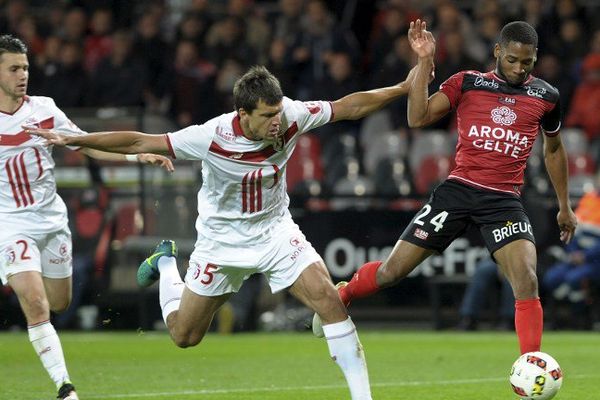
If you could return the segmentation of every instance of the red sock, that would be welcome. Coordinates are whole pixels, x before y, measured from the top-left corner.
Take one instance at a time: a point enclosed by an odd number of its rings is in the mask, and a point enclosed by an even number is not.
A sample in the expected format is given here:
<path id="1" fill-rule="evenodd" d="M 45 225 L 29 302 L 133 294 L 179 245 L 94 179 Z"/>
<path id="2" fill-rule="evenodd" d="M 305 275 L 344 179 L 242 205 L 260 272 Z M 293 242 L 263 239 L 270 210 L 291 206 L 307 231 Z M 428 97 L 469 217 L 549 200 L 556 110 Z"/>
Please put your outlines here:
<path id="1" fill-rule="evenodd" d="M 377 292 L 380 289 L 376 281 L 376 272 L 383 262 L 379 261 L 372 262 L 369 262 L 360 267 L 347 285 L 339 289 L 340 296 L 343 302 L 347 307 L 352 299 L 366 297 Z"/>
<path id="2" fill-rule="evenodd" d="M 519 341 L 521 354 L 536 351 L 540 351 L 543 328 L 543 311 L 539 297 L 534 299 L 520 300 L 515 300 L 515 328 Z"/>

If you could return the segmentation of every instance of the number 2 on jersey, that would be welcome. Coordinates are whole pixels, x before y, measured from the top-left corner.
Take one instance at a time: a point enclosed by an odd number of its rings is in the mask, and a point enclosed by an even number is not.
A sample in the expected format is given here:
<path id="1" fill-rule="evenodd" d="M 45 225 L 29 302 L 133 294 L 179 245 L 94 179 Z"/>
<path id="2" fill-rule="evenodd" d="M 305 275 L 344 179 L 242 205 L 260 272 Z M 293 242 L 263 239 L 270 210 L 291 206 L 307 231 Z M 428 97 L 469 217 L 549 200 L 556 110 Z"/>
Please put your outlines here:
<path id="1" fill-rule="evenodd" d="M 442 211 L 429 220 L 429 223 L 435 227 L 433 231 L 438 232 L 443 228 L 443 224 L 448 216 L 448 212 Z M 428 215 L 431 211 L 431 205 L 427 204 L 422 208 L 422 213 L 415 218 L 414 223 L 418 225 L 422 226 L 426 223 L 422 219 Z"/>

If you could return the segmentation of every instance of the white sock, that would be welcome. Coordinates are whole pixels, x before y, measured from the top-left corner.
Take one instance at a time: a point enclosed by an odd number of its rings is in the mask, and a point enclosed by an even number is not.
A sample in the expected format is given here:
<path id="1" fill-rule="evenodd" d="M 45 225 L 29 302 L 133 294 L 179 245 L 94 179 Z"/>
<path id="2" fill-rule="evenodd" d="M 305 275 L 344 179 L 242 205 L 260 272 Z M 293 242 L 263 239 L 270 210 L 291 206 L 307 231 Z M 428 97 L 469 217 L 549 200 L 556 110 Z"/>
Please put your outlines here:
<path id="1" fill-rule="evenodd" d="M 331 357 L 341 368 L 346 378 L 350 391 L 352 400 L 371 400 L 371 396 L 369 380 L 366 362 L 363 349 L 358 337 L 355 326 L 349 316 L 347 320 L 333 324 L 323 325 L 323 329 L 328 345 Z"/>
<path id="2" fill-rule="evenodd" d="M 66 367 L 62 347 L 59 339 L 54 327 L 49 321 L 46 321 L 32 326 L 28 326 L 28 332 L 30 341 L 34 349 L 38 355 L 43 365 L 58 388 L 65 382 L 70 380 Z"/>
<path id="3" fill-rule="evenodd" d="M 168 315 L 179 309 L 182 294 L 184 287 L 184 283 L 177 268 L 176 259 L 175 257 L 167 257 L 163 256 L 158 261 L 158 267 L 160 272 L 159 293 L 159 301 L 162 311 L 163 319 L 166 323 Z"/>

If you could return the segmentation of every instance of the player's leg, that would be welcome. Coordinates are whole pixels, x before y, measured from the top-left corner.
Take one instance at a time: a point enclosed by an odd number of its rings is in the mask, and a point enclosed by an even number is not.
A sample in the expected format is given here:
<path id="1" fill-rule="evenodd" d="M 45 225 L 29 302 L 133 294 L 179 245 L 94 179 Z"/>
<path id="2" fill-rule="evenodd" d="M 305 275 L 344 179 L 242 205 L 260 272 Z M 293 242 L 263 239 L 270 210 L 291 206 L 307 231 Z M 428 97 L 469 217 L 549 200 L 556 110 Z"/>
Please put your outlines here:
<path id="1" fill-rule="evenodd" d="M 176 345 L 183 348 L 197 345 L 203 338 L 218 308 L 229 298 L 230 294 L 204 295 L 196 293 L 185 286 L 177 267 L 177 247 L 174 241 L 165 240 L 157 245 L 153 254 L 140 265 L 137 275 L 138 284 L 144 287 L 149 286 L 159 279 L 159 301 L 164 321 L 168 328 L 172 339 Z M 226 279 L 226 276 L 221 275 L 215 280 L 216 266 L 209 264 L 195 265 L 194 272 L 188 269 L 189 281 L 201 287 Z"/>
<path id="2" fill-rule="evenodd" d="M 55 313 L 61 313 L 67 310 L 71 302 L 72 296 L 72 278 L 70 275 L 69 277 L 56 279 L 52 278 L 44 277 L 43 282 L 47 296 L 50 310 Z"/>
<path id="3" fill-rule="evenodd" d="M 468 223 L 469 202 L 473 201 L 473 193 L 463 186 L 452 182 L 446 181 L 435 190 L 429 201 L 415 216 L 409 225 L 405 229 L 390 255 L 383 263 L 379 261 L 369 262 L 359 268 L 349 283 L 339 289 L 340 295 L 344 304 L 348 305 L 352 299 L 366 297 L 378 291 L 382 288 L 392 286 L 404 278 L 422 262 L 434 253 L 443 251 L 454 239 L 465 231 Z"/>
<path id="4" fill-rule="evenodd" d="M 374 261 L 368 262 L 361 266 L 346 285 L 342 286 L 338 289 L 342 300 L 345 305 L 349 305 L 352 300 L 370 296 L 383 288 L 395 285 L 404 278 L 423 261 L 436 251 L 427 249 L 403 240 L 399 240 L 394 247 L 391 253 L 384 262 L 378 261 Z"/>
<path id="5" fill-rule="evenodd" d="M 543 327 L 543 312 L 538 293 L 538 282 L 536 272 L 537 258 L 535 245 L 532 241 L 525 239 L 519 239 L 505 245 L 493 253 L 494 256 L 506 277 L 511 284 L 515 298 L 515 328 L 519 341 L 521 354 L 540 350 Z"/>
<path id="6" fill-rule="evenodd" d="M 321 318 L 323 331 L 328 344 L 331 357 L 341 368 L 348 383 L 352 400 L 371 400 L 370 386 L 366 362 L 363 349 L 352 321 L 348 316 L 345 307 L 341 301 L 323 262 L 319 261 L 312 264 L 305 269 L 290 288 L 290 293 L 317 313 Z"/>
<path id="7" fill-rule="evenodd" d="M 50 308 L 41 274 L 36 271 L 28 271 L 12 275 L 8 278 L 8 282 L 17 296 L 27 322 L 29 338 L 32 345 L 42 364 L 55 384 L 59 392 L 63 386 L 69 386 L 70 390 L 64 393 L 63 399 L 77 399 L 68 373 L 60 340 L 50 320 Z"/>
<path id="8" fill-rule="evenodd" d="M 227 301 L 231 294 L 226 294 L 218 296 L 205 296 L 196 294 L 185 286 L 178 309 L 172 311 L 164 317 L 173 342 L 179 347 L 184 348 L 199 344 L 208 330 L 215 314 L 219 308 Z"/>
<path id="9" fill-rule="evenodd" d="M 17 296 L 27 322 L 29 338 L 44 367 L 59 390 L 60 398 L 65 399 L 78 399 L 74 389 L 70 383 L 61 344 L 56 331 L 50 321 L 50 306 L 44 282 L 42 267 L 46 248 L 40 253 L 37 242 L 30 237 L 20 236 L 2 244 L 4 258 L 0 270 L 0 274 L 4 283 L 8 283 L 13 289 Z M 61 280 L 70 276 L 70 246 L 64 262 L 52 265 Z M 58 308 L 64 304 L 56 304 Z"/>

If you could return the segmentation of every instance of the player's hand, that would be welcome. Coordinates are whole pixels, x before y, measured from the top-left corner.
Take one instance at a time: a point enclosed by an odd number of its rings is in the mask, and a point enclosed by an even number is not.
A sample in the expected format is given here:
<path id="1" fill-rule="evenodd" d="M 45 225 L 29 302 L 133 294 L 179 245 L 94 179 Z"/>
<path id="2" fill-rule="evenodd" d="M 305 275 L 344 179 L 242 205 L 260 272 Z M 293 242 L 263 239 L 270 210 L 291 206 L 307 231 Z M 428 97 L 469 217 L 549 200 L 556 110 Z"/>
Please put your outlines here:
<path id="1" fill-rule="evenodd" d="M 159 166 L 163 168 L 169 172 L 173 172 L 175 169 L 171 160 L 165 156 L 148 153 L 141 153 L 137 155 L 139 162 L 145 164 L 149 164 Z"/>
<path id="2" fill-rule="evenodd" d="M 570 242 L 574 235 L 577 224 L 577 219 L 570 207 L 565 210 L 559 210 L 557 216 L 557 220 L 560 230 L 560 240 L 567 244 Z"/>
<path id="3" fill-rule="evenodd" d="M 424 58 L 433 57 L 435 53 L 435 40 L 431 32 L 426 30 L 426 22 L 419 19 L 411 22 L 408 32 L 408 37 L 409 43 L 412 49 L 417 55 L 420 58 Z"/>
<path id="4" fill-rule="evenodd" d="M 66 146 L 67 144 L 68 136 L 56 132 L 49 129 L 44 129 L 35 127 L 27 126 L 23 126 L 24 132 L 30 135 L 37 136 L 47 139 L 45 145 L 49 145 Z"/>

